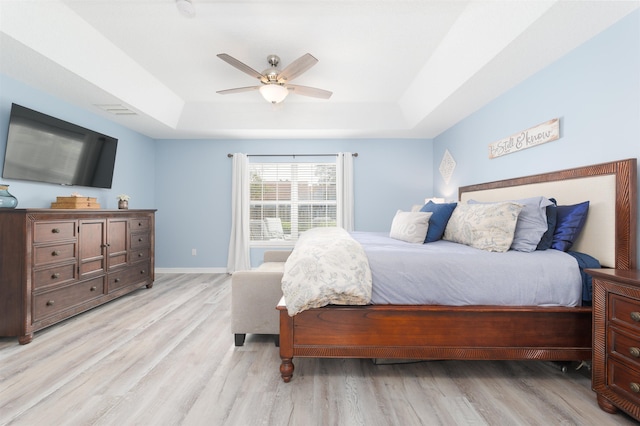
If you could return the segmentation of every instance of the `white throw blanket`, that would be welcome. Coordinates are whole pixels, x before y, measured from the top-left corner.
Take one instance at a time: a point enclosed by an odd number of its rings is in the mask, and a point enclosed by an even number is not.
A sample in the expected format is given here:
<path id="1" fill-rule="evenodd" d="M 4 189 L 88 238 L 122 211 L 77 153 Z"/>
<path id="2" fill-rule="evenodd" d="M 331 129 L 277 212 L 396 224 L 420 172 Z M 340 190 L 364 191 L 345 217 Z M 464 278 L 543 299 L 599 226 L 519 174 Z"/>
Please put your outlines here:
<path id="1" fill-rule="evenodd" d="M 341 228 L 330 227 L 328 228 L 314 228 L 302 233 L 285 265 L 282 281 L 282 289 L 289 315 L 292 316 L 304 310 L 332 304 L 343 305 L 367 305 L 371 300 L 372 278 L 367 257 L 361 245 L 350 236 L 348 232 Z"/>

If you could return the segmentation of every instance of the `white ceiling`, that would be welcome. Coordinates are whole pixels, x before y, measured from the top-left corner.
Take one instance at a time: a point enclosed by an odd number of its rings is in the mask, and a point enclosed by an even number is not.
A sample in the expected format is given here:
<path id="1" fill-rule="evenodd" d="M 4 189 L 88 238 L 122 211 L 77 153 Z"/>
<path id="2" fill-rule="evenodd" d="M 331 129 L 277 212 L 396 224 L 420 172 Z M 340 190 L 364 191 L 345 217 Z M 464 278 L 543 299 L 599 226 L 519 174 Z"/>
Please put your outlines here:
<path id="1" fill-rule="evenodd" d="M 354 0 L 192 0 L 196 15 L 190 19 L 180 14 L 173 0 L 0 0 L 0 72 L 153 138 L 432 138 L 639 7 L 640 1 L 561 1 L 517 0 L 506 1 Z M 257 91 L 228 95 L 215 94 L 219 90 L 260 84 L 215 56 L 225 52 L 260 72 L 268 67 L 267 55 L 278 54 L 282 67 L 308 52 L 320 62 L 292 82 L 333 91 L 329 101 L 290 94 L 281 105 L 269 105 Z M 121 105 L 136 114 L 114 116 L 97 105 Z"/>

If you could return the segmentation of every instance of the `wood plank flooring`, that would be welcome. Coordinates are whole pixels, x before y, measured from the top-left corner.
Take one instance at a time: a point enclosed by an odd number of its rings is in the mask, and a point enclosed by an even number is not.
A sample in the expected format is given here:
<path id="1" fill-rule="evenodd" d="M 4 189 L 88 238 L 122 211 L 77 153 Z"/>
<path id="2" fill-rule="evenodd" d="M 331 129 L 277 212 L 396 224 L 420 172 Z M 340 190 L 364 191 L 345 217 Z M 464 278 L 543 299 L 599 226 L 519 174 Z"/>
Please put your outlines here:
<path id="1" fill-rule="evenodd" d="M 283 383 L 279 374 L 279 354 L 271 336 L 249 335 L 244 347 L 235 347 L 230 329 L 230 278 L 219 274 L 159 274 L 152 289 L 142 289 L 122 298 L 37 333 L 32 343 L 20 347 L 15 338 L 0 338 L 0 425 L 429 425 L 632 425 L 637 423 L 624 414 L 610 415 L 600 410 L 590 386 L 589 371 L 571 369 L 564 375 L 555 364 L 543 362 L 508 362 L 438 361 L 388 364 L 380 361 L 349 359 L 294 359 L 296 369 L 291 383 Z"/>

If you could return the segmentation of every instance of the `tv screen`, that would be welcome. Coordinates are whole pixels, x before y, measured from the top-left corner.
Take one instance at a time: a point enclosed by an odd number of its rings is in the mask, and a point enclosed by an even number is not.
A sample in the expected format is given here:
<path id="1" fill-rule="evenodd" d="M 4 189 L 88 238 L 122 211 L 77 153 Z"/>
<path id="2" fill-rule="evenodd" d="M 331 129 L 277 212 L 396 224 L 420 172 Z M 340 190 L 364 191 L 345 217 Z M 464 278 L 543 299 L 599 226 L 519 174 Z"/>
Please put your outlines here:
<path id="1" fill-rule="evenodd" d="M 34 181 L 65 185 L 72 185 L 103 188 L 111 188 L 118 140 L 114 138 L 50 116 L 16 104 L 12 104 L 3 169 L 2 178 Z"/>

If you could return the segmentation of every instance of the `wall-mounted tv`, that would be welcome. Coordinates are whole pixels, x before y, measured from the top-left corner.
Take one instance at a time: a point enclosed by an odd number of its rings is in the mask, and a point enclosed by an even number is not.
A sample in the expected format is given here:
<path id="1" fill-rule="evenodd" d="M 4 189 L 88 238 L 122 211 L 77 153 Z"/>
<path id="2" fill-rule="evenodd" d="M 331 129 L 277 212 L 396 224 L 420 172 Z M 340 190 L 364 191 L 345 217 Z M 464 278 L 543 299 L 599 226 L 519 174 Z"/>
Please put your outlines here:
<path id="1" fill-rule="evenodd" d="M 50 116 L 16 104 L 12 104 L 2 176 L 3 178 L 33 181 L 57 184 L 104 188 L 111 188 L 117 148 L 117 139 Z"/>

